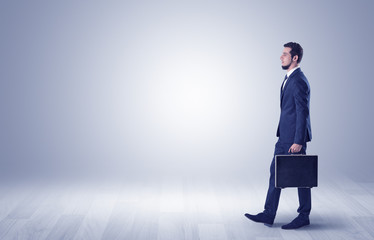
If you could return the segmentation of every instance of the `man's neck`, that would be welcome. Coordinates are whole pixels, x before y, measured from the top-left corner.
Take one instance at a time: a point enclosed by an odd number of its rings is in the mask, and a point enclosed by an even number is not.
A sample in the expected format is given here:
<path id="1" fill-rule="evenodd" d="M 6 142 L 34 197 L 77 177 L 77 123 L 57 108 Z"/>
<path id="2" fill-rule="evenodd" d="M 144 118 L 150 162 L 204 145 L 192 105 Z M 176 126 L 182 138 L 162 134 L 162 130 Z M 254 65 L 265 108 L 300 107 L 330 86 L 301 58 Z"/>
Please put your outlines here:
<path id="1" fill-rule="evenodd" d="M 299 69 L 299 65 L 295 66 L 297 67 L 291 68 L 291 69 L 287 71 L 287 77 L 289 77 L 298 67 Z"/>
<path id="2" fill-rule="evenodd" d="M 288 68 L 287 72 L 289 72 L 294 69 L 300 66 L 298 65 L 300 64 L 298 64 L 294 65 L 292 67 L 292 65 Z"/>

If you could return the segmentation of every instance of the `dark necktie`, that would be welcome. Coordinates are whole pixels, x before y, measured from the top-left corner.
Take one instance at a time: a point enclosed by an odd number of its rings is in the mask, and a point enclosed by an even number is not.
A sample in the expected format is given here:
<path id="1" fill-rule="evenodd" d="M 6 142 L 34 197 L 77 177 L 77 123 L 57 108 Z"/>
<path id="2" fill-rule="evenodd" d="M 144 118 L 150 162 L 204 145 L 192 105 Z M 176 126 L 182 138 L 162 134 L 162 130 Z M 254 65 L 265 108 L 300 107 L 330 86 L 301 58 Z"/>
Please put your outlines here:
<path id="1" fill-rule="evenodd" d="M 285 83 L 288 78 L 287 75 L 286 75 L 283 82 L 281 88 L 282 93 L 283 92 Z"/>

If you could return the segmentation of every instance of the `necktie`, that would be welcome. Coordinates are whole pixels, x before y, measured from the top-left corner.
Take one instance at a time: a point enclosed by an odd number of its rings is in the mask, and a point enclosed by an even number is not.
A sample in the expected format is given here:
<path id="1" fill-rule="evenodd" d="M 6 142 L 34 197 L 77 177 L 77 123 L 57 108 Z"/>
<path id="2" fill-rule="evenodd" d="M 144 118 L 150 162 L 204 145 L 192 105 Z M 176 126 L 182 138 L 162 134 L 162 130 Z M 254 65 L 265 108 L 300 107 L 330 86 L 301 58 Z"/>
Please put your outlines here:
<path id="1" fill-rule="evenodd" d="M 288 78 L 287 75 L 286 75 L 282 84 L 282 92 L 284 89 L 284 87 Z"/>

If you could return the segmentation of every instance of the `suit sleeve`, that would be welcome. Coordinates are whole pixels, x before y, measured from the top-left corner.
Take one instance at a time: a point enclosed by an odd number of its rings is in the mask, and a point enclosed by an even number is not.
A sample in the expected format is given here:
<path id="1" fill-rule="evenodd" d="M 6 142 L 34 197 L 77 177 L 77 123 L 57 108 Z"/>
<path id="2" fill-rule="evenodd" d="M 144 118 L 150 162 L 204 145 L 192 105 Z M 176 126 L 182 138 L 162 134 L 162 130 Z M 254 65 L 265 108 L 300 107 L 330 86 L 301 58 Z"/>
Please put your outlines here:
<path id="1" fill-rule="evenodd" d="M 308 84 L 301 78 L 300 78 L 295 81 L 295 87 L 294 96 L 296 108 L 296 130 L 294 139 L 294 143 L 300 144 L 301 145 L 305 143 L 307 129 L 307 119 L 309 115 L 309 92 L 310 92 Z"/>

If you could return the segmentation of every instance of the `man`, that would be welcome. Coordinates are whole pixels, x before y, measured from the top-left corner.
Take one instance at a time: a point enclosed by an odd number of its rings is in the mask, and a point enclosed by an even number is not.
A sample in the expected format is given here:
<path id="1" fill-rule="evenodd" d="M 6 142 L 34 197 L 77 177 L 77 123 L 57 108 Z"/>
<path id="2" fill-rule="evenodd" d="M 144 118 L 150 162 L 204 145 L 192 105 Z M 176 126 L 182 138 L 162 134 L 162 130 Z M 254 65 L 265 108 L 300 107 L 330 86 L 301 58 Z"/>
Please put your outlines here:
<path id="1" fill-rule="evenodd" d="M 306 154 L 306 143 L 310 141 L 312 137 L 311 132 L 311 128 L 309 112 L 310 92 L 309 82 L 301 70 L 299 64 L 302 59 L 303 53 L 303 49 L 298 43 L 292 42 L 284 44 L 284 49 L 280 59 L 282 63 L 282 67 L 287 73 L 281 87 L 281 94 L 280 99 L 281 110 L 280 119 L 277 131 L 278 140 L 275 146 L 274 156 L 277 155 L 297 153 L 298 154 Z M 281 189 L 275 187 L 275 158 L 272 159 L 270 170 L 270 174 L 269 187 L 263 212 L 256 215 L 245 214 L 246 217 L 256 222 L 260 222 L 266 225 L 272 225 L 277 212 Z M 299 204 L 297 211 L 300 214 L 290 223 L 282 226 L 282 229 L 296 229 L 310 224 L 309 217 L 311 209 L 311 192 L 310 188 L 298 188 Z"/>

